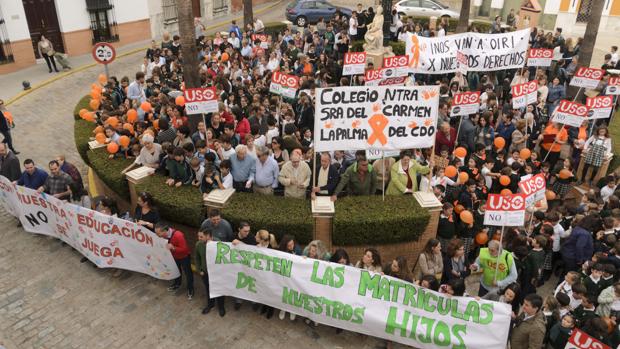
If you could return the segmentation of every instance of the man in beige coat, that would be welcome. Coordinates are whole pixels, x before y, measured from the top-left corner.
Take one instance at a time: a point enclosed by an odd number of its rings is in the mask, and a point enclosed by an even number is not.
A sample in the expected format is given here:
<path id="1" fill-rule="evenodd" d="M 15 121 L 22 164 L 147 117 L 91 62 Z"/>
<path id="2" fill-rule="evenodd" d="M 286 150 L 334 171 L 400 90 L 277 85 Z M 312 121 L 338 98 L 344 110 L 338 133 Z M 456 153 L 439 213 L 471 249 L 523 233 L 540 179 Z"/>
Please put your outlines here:
<path id="1" fill-rule="evenodd" d="M 542 309 L 543 301 L 542 297 L 536 294 L 530 294 L 525 297 L 523 306 L 522 307 L 522 312 L 517 318 L 511 336 L 510 341 L 511 349 L 541 349 L 546 330 L 545 319 Z"/>
<path id="2" fill-rule="evenodd" d="M 292 154 L 289 161 L 283 165 L 278 177 L 279 181 L 285 188 L 285 197 L 303 198 L 305 197 L 306 189 L 310 183 L 311 179 L 311 172 L 310 168 L 300 157 L 296 152 Z"/>

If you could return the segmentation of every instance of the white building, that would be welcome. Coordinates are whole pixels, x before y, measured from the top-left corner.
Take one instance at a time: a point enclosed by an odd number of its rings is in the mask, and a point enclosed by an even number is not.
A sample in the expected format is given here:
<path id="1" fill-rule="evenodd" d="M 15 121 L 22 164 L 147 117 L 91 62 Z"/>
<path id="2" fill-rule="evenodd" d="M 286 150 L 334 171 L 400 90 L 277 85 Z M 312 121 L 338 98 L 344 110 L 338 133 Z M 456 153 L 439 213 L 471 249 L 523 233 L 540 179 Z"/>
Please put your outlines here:
<path id="1" fill-rule="evenodd" d="M 36 46 L 42 33 L 53 43 L 56 52 L 64 52 L 71 56 L 86 54 L 90 52 L 94 43 L 102 41 L 111 42 L 118 47 L 128 44 L 160 37 L 165 30 L 174 33 L 178 32 L 176 2 L 172 0 L 0 0 L 0 74 L 15 71 L 34 64 L 39 57 Z M 230 13 L 230 0 L 192 0 L 194 14 L 203 18 L 205 23 L 210 19 Z"/>

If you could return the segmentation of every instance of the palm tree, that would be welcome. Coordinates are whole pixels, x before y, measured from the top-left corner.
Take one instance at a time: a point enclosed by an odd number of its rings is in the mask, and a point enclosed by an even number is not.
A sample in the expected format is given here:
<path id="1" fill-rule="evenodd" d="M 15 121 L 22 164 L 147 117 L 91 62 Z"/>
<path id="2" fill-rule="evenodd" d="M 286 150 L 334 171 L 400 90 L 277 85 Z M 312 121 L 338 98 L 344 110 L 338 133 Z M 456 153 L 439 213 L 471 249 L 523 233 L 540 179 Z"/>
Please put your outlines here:
<path id="1" fill-rule="evenodd" d="M 469 19 L 471 0 L 462 0 L 462 5 L 460 13 L 459 18 L 458 24 L 456 29 L 456 33 L 462 33 L 467 32 L 469 24 Z"/>
<path id="2" fill-rule="evenodd" d="M 194 19 L 191 0 L 176 0 L 176 3 L 178 15 L 179 32 L 181 39 L 181 48 L 182 60 L 183 78 L 186 88 L 195 88 L 201 86 L 199 73 L 198 50 L 196 44 L 194 26 Z"/>
<path id="3" fill-rule="evenodd" d="M 243 4 L 244 10 L 243 9 L 244 23 L 244 32 L 248 24 L 252 25 L 253 23 L 253 15 L 252 0 L 243 0 Z"/>

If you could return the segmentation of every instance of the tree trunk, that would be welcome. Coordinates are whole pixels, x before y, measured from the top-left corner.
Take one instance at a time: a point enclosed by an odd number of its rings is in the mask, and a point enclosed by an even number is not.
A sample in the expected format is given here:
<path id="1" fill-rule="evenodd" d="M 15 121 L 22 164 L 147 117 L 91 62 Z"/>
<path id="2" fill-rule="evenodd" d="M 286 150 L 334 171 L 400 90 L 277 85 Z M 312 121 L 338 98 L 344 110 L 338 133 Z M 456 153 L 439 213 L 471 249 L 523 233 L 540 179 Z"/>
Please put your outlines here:
<path id="1" fill-rule="evenodd" d="M 243 6 L 244 26 L 243 30 L 245 31 L 246 28 L 248 24 L 252 25 L 253 23 L 253 7 L 252 0 L 243 0 Z"/>
<path id="2" fill-rule="evenodd" d="M 201 86 L 198 65 L 198 52 L 195 39 L 194 22 L 192 4 L 192 0 L 176 0 L 178 16 L 179 33 L 181 40 L 181 49 L 183 76 L 186 88 L 195 88 Z"/>
<path id="3" fill-rule="evenodd" d="M 590 2 L 591 9 L 590 13 L 590 17 L 588 21 L 582 44 L 579 51 L 578 66 L 590 67 L 592 57 L 600 24 L 605 1 L 595 1 Z M 575 96 L 580 88 L 572 86 L 570 86 L 568 95 Z M 581 96 L 577 96 L 577 100 L 581 100 Z"/>
<path id="4" fill-rule="evenodd" d="M 463 33 L 468 31 L 470 10 L 471 0 L 462 0 L 462 5 L 460 13 L 459 18 L 458 24 L 456 29 L 456 33 Z"/>

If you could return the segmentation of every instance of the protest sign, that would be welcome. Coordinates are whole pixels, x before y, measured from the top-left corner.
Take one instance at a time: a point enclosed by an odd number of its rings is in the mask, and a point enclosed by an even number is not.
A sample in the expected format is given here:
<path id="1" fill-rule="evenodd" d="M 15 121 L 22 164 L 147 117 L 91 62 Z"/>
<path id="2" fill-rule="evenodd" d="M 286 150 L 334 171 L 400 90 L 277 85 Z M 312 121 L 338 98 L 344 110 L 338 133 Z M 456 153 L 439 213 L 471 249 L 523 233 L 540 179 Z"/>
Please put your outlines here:
<path id="1" fill-rule="evenodd" d="M 385 151 L 374 149 L 367 149 L 366 152 L 366 158 L 369 160 L 375 160 L 379 159 L 383 157 L 396 157 L 400 155 L 400 151 Z"/>
<path id="2" fill-rule="evenodd" d="M 399 77 L 385 77 L 385 74 L 383 78 L 379 83 L 379 86 L 394 86 L 398 85 L 403 86 L 407 78 L 403 76 Z"/>
<path id="3" fill-rule="evenodd" d="M 411 71 L 415 73 L 434 74 L 444 74 L 458 71 L 457 52 L 461 51 L 467 58 L 468 71 L 492 71 L 513 69 L 523 67 L 526 62 L 530 28 L 518 31 L 499 34 L 484 34 L 470 32 L 440 37 L 434 37 L 430 38 L 409 34 L 406 39 L 406 52 L 409 58 L 409 66 Z"/>
<path id="4" fill-rule="evenodd" d="M 611 349 L 610 347 L 598 340 L 590 336 L 584 332 L 576 328 L 572 329 L 571 335 L 568 340 L 566 344 L 565 349 Z"/>
<path id="5" fill-rule="evenodd" d="M 383 60 L 383 65 L 382 69 L 384 78 L 395 77 L 405 77 L 409 75 L 408 58 L 405 54 L 400 56 L 385 57 Z"/>
<path id="6" fill-rule="evenodd" d="M 570 85 L 579 87 L 591 89 L 595 89 L 598 85 L 603 76 L 605 71 L 603 69 L 584 67 L 579 67 L 570 82 Z"/>
<path id="7" fill-rule="evenodd" d="M 264 34 L 253 34 L 252 33 L 251 38 L 253 42 L 260 41 L 260 47 L 264 49 L 270 48 L 269 47 L 269 40 L 268 35 Z"/>
<path id="8" fill-rule="evenodd" d="M 285 74 L 278 71 L 273 72 L 270 87 L 270 92 L 276 94 L 286 97 L 291 98 L 295 98 L 296 92 L 299 87 L 299 77 L 292 75 Z"/>
<path id="9" fill-rule="evenodd" d="M 606 94 L 611 95 L 620 95 L 620 77 L 610 77 L 606 88 Z"/>
<path id="10" fill-rule="evenodd" d="M 536 79 L 531 81 L 523 84 L 518 84 L 511 87 L 512 94 L 513 108 L 516 109 L 523 108 L 532 103 L 536 103 L 537 99 L 538 87 L 538 83 Z"/>
<path id="11" fill-rule="evenodd" d="M 346 52 L 344 58 L 344 62 L 342 74 L 343 76 L 352 75 L 364 74 L 366 63 L 366 52 Z"/>
<path id="12" fill-rule="evenodd" d="M 586 119 L 588 111 L 588 109 L 585 105 L 578 103 L 566 100 L 561 100 L 559 104 L 556 108 L 554 112 L 553 117 L 551 121 L 575 127 L 580 127 Z"/>
<path id="13" fill-rule="evenodd" d="M 527 66 L 532 67 L 548 67 L 551 65 L 553 58 L 553 49 L 533 48 L 528 51 L 528 57 Z"/>
<path id="14" fill-rule="evenodd" d="M 480 103 L 480 90 L 475 92 L 467 92 L 459 93 L 455 94 L 452 103 L 451 113 L 450 111 L 451 116 L 460 116 L 474 114 L 479 111 Z"/>
<path id="15" fill-rule="evenodd" d="M 457 51 L 457 57 L 458 71 L 462 73 L 463 75 L 467 74 L 468 66 L 468 60 L 466 55 L 461 51 Z"/>
<path id="16" fill-rule="evenodd" d="M 541 200 L 545 197 L 546 185 L 546 180 L 544 174 L 540 173 L 531 177 L 527 178 L 520 178 L 522 179 L 518 184 L 521 193 L 525 194 L 525 203 L 526 207 L 530 207 L 534 205 L 537 201 Z"/>
<path id="17" fill-rule="evenodd" d="M 159 279 L 170 280 L 177 278 L 180 274 L 170 251 L 166 248 L 167 240 L 160 238 L 152 232 L 136 223 L 107 215 L 59 200 L 54 197 L 20 186 L 14 185 L 4 177 L 0 176 L 0 201 L 3 201 L 3 206 L 13 206 L 12 212 L 16 213 L 25 230 L 29 232 L 51 236 L 60 239 L 71 246 L 101 268 L 115 268 L 136 271 Z"/>
<path id="18" fill-rule="evenodd" d="M 589 110 L 587 113 L 587 119 L 599 119 L 608 118 L 611 113 L 613 105 L 613 96 L 597 96 L 595 97 L 587 97 L 586 105 Z"/>
<path id="19" fill-rule="evenodd" d="M 521 193 L 517 194 L 502 195 L 498 194 L 489 194 L 487 200 L 485 208 L 484 224 L 494 226 L 523 226 L 525 218 L 525 198 L 524 194 Z"/>
<path id="20" fill-rule="evenodd" d="M 370 69 L 372 70 L 367 70 L 364 72 L 364 76 L 365 86 L 378 86 L 380 82 L 381 82 L 383 78 L 382 69 Z"/>
<path id="21" fill-rule="evenodd" d="M 185 110 L 188 115 L 217 112 L 219 105 L 215 87 L 206 87 L 204 88 L 189 88 L 184 91 L 185 103 Z"/>
<path id="22" fill-rule="evenodd" d="M 349 150 L 362 150 L 373 148 L 380 150 L 390 150 L 432 147 L 434 140 L 438 110 L 438 101 L 439 95 L 438 86 L 417 86 L 413 87 L 385 86 L 359 86 L 357 87 L 341 87 L 317 89 L 315 103 L 315 121 L 314 130 L 316 151 Z"/>
<path id="23" fill-rule="evenodd" d="M 231 296 L 263 304 L 311 319 L 316 322 L 389 340 L 422 349 L 465 348 L 500 348 L 505 346 L 510 325 L 511 307 L 507 304 L 465 297 L 450 296 L 432 291 L 402 280 L 353 267 L 294 255 L 275 250 L 240 244 L 236 246 L 221 242 L 208 242 L 206 254 L 210 297 Z"/>

